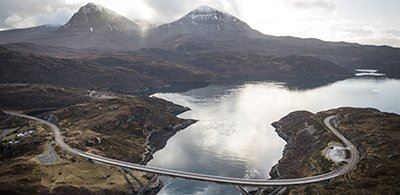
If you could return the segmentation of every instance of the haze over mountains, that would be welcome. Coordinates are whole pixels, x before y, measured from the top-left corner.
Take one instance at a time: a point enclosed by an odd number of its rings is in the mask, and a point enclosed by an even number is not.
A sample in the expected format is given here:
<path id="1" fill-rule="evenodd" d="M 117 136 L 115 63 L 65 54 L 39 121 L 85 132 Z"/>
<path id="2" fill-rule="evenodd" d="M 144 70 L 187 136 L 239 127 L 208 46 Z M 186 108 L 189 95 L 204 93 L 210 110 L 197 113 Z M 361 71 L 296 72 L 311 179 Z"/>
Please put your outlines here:
<path id="1" fill-rule="evenodd" d="M 243 21 L 229 14 L 207 6 L 199 7 L 174 22 L 153 27 L 145 21 L 132 21 L 118 14 L 99 5 L 89 3 L 78 10 L 67 23 L 61 26 L 41 26 L 32 28 L 11 30 L 0 32 L 0 43 L 4 44 L 2 51 L 2 58 L 10 58 L 27 53 L 31 55 L 42 55 L 29 60 L 53 57 L 60 58 L 75 58 L 73 62 L 79 61 L 86 65 L 104 67 L 113 69 L 122 68 L 130 72 L 151 78 L 153 85 L 143 85 L 144 88 L 157 88 L 177 81 L 190 82 L 193 75 L 197 75 L 193 81 L 211 82 L 218 80 L 235 79 L 239 78 L 248 80 L 261 79 L 329 79 L 333 80 L 348 77 L 352 75 L 354 68 L 368 68 L 377 69 L 391 77 L 400 78 L 400 49 L 386 46 L 368 46 L 351 43 L 339 42 L 327 42 L 316 39 L 304 39 L 292 37 L 278 37 L 265 35 L 253 29 Z M 11 75 L 10 69 L 4 68 L 9 64 L 3 63 L 2 75 Z M 6 78 L 3 82 L 29 82 L 16 79 L 10 80 Z M 32 67 L 39 63 L 32 62 Z"/>

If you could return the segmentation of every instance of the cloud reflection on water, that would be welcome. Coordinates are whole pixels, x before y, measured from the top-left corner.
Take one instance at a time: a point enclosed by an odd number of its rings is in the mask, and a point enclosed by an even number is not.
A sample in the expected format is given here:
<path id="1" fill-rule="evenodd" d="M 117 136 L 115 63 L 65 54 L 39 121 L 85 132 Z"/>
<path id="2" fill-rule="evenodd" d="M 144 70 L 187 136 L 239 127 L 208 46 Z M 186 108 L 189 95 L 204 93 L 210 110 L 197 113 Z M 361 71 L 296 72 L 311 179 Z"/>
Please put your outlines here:
<path id="1" fill-rule="evenodd" d="M 285 142 L 276 134 L 275 129 L 269 124 L 278 120 L 292 111 L 299 110 L 307 110 L 315 112 L 343 106 L 374 107 L 383 111 L 400 113 L 400 81 L 389 79 L 349 79 L 318 88 L 306 90 L 295 90 L 289 89 L 280 84 L 265 82 L 260 82 L 231 86 L 209 86 L 204 88 L 196 89 L 183 93 L 165 93 L 155 94 L 155 96 L 189 107 L 193 110 L 182 114 L 179 117 L 197 119 L 199 121 L 171 138 L 164 149 L 155 153 L 154 158 L 148 165 L 185 171 L 235 177 L 268 178 L 268 174 L 271 168 L 281 157 Z M 161 194 L 189 194 L 198 193 L 202 194 L 239 193 L 233 186 L 221 185 L 177 179 L 168 179 Z"/>

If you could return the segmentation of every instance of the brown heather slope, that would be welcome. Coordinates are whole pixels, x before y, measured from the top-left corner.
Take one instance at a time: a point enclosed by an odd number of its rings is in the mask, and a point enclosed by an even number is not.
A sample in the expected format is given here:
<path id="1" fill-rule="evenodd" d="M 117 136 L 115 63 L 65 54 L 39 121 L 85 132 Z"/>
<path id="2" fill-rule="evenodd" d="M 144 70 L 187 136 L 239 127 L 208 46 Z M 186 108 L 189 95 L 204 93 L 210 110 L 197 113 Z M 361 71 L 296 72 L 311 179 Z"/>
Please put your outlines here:
<path id="1" fill-rule="evenodd" d="M 52 146 L 52 134 L 51 129 L 41 125 L 23 120 L 12 118 L 7 118 L 6 122 L 2 119 L 0 128 L 4 131 L 8 129 L 17 129 L 17 131 L 2 139 L 0 150 L 1 151 L 0 162 L 0 194 L 41 194 L 56 193 L 63 191 L 66 193 L 101 193 L 108 192 L 121 193 L 128 192 L 129 187 L 124 180 L 123 176 L 117 168 L 92 163 L 69 155 Z M 39 157 L 49 155 L 49 147 L 56 151 L 57 158 L 42 165 Z M 29 131 L 30 130 L 35 130 L 31 135 L 23 138 L 17 138 L 15 134 Z M 7 142 L 19 139 L 19 143 L 12 145 Z M 17 125 L 13 125 L 13 123 L 24 123 Z"/>
<path id="2" fill-rule="evenodd" d="M 344 68 L 337 65 L 329 61 L 313 57 L 293 55 L 289 56 L 267 56 L 250 54 L 230 53 L 202 53 L 195 56 L 186 62 L 188 63 L 209 70 L 219 75 L 223 78 L 232 79 L 243 78 L 252 79 L 287 80 L 294 79 L 317 80 L 325 79 L 326 80 L 335 80 L 347 78 L 351 76 L 351 73 Z"/>
<path id="3" fill-rule="evenodd" d="M 111 158 L 138 163 L 142 163 L 144 159 L 149 159 L 144 155 L 152 155 L 147 153 L 148 147 L 152 147 L 151 143 L 147 143 L 153 133 L 160 132 L 166 136 L 164 139 L 156 140 L 163 147 L 158 147 L 153 150 L 158 150 L 165 146 L 167 139 L 180 130 L 185 128 L 196 121 L 191 120 L 176 118 L 174 113 L 181 113 L 189 109 L 178 106 L 160 99 L 147 97 L 121 97 L 116 99 L 108 99 L 92 101 L 85 103 L 75 105 L 57 110 L 50 113 L 56 116 L 59 120 L 59 126 L 63 129 L 63 133 L 67 143 L 73 147 L 88 151 Z M 153 104 L 148 104 L 149 101 L 143 99 L 153 99 Z"/>
<path id="4" fill-rule="evenodd" d="M 132 55 L 128 59 L 118 60 L 118 56 L 111 58 L 104 58 L 99 55 L 99 59 L 93 58 L 77 58 L 73 59 L 57 58 L 15 51 L 0 46 L 0 83 L 26 83 L 49 84 L 61 87 L 73 87 L 77 88 L 110 91 L 122 93 L 136 93 L 154 89 L 170 87 L 171 83 L 182 82 L 208 82 L 210 75 L 202 70 L 176 64 L 171 64 L 161 61 L 152 60 L 146 59 Z"/>
<path id="5" fill-rule="evenodd" d="M 27 84 L 0 84 L 0 89 L 1 93 L 0 98 L 0 108 L 8 110 L 8 109 L 15 110 L 34 110 L 53 109 L 61 107 L 69 106 L 86 101 L 90 100 L 89 92 L 81 90 L 70 88 L 65 88 L 56 87 L 49 85 Z"/>
<path id="6" fill-rule="evenodd" d="M 291 80 L 295 79 L 320 81 L 321 80 L 332 81 L 352 77 L 352 72 L 332 62 L 309 56 L 292 55 L 288 56 L 267 56 L 255 54 L 249 54 L 226 52 L 179 53 L 158 49 L 145 49 L 138 51 L 114 51 L 87 49 L 74 49 L 26 43 L 4 44 L 4 48 L 0 48 L 0 59 L 5 59 L 1 64 L 2 82 L 21 83 L 36 83 L 51 84 L 61 86 L 100 90 L 106 90 L 125 93 L 130 93 L 168 87 L 175 87 L 182 84 L 189 85 L 230 80 Z M 22 78 L 22 74 L 27 75 Z"/>
<path id="7" fill-rule="evenodd" d="M 152 157 L 152 152 L 164 147 L 166 141 L 178 131 L 195 122 L 196 121 L 177 118 L 176 115 L 189 109 L 157 98 L 147 97 L 136 97 L 110 93 L 91 92 L 68 88 L 62 89 L 53 86 L 43 85 L 12 85 L 0 86 L 0 98 L 2 102 L 0 109 L 16 110 L 49 120 L 60 127 L 67 143 L 76 148 L 112 158 L 138 163 L 145 163 Z M 0 193 L 10 193 L 25 194 L 38 193 L 45 194 L 49 193 L 108 194 L 125 194 L 142 190 L 155 194 L 163 184 L 158 180 L 152 180 L 152 175 L 131 171 L 123 171 L 115 167 L 94 163 L 66 153 L 54 144 L 53 132 L 47 127 L 28 120 L 13 117 L 0 113 Z M 13 108 L 14 98 L 19 100 L 18 107 Z M 150 181 L 150 186 L 142 189 L 141 187 Z M 158 136 L 152 136 L 153 132 Z"/>
<path id="8" fill-rule="evenodd" d="M 339 123 L 336 128 L 347 138 L 355 144 L 361 154 L 361 159 L 356 168 L 347 174 L 328 181 L 307 185 L 288 187 L 284 194 L 400 194 L 400 163 L 399 165 L 400 155 L 399 151 L 400 143 L 400 116 L 396 114 L 380 112 L 379 110 L 368 108 L 349 108 L 345 107 L 321 112 L 315 114 L 305 111 L 299 111 L 293 112 L 273 124 L 279 135 L 287 141 L 283 154 L 283 157 L 270 173 L 273 178 L 291 178 L 311 176 L 329 171 L 338 167 L 342 163 L 336 164 L 324 157 L 323 149 L 327 148 L 329 143 L 339 142 L 322 124 L 325 117 L 332 115 L 336 115 Z M 266 188 L 259 191 L 255 194 L 268 194 L 273 188 Z"/>

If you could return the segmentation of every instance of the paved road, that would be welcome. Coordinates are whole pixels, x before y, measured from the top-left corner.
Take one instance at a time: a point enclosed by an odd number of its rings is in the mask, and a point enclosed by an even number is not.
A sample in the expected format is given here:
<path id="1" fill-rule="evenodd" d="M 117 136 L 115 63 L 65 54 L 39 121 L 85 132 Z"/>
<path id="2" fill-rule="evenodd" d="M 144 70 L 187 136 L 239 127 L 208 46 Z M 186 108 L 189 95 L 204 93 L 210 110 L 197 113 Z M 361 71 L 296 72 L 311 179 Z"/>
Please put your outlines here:
<path id="1" fill-rule="evenodd" d="M 188 179 L 228 184 L 234 185 L 251 186 L 279 186 L 296 185 L 312 183 L 331 179 L 337 177 L 346 173 L 354 168 L 359 160 L 359 154 L 357 148 L 334 128 L 330 123 L 334 116 L 327 117 L 324 122 L 330 131 L 343 141 L 344 144 L 349 148 L 351 155 L 349 162 L 343 166 L 333 171 L 326 173 L 314 176 L 290 179 L 275 179 L 271 180 L 265 179 L 250 179 L 226 177 L 202 174 L 172 170 L 154 167 L 146 166 L 129 162 L 122 161 L 109 158 L 89 153 L 76 149 L 72 148 L 64 142 L 59 128 L 55 125 L 47 121 L 27 115 L 4 111 L 7 114 L 34 120 L 50 127 L 55 132 L 55 140 L 58 145 L 65 150 L 73 154 L 92 160 L 124 168 L 136 170 L 155 174 Z"/>

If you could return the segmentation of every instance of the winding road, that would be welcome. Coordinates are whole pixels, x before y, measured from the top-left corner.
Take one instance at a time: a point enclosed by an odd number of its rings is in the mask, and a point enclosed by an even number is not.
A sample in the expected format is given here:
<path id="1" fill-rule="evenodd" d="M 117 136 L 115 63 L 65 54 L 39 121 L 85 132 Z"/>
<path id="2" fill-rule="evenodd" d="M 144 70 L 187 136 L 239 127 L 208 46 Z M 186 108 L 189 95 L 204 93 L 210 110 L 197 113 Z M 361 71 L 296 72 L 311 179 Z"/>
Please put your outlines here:
<path id="1" fill-rule="evenodd" d="M 331 121 L 335 116 L 330 116 L 324 119 L 324 123 L 329 130 L 341 140 L 349 149 L 351 153 L 351 156 L 348 163 L 337 169 L 330 172 L 314 176 L 290 179 L 250 179 L 226 177 L 179 171 L 148 166 L 122 161 L 101 156 L 82 151 L 71 147 L 64 142 L 59 128 L 52 123 L 35 117 L 8 111 L 4 111 L 4 113 L 15 116 L 33 120 L 50 127 L 54 131 L 56 143 L 63 149 L 72 154 L 103 163 L 129 169 L 173 177 L 211 182 L 245 186 L 282 186 L 306 184 L 318 182 L 331 179 L 347 173 L 354 168 L 359 160 L 359 153 L 356 147 L 331 125 Z"/>

